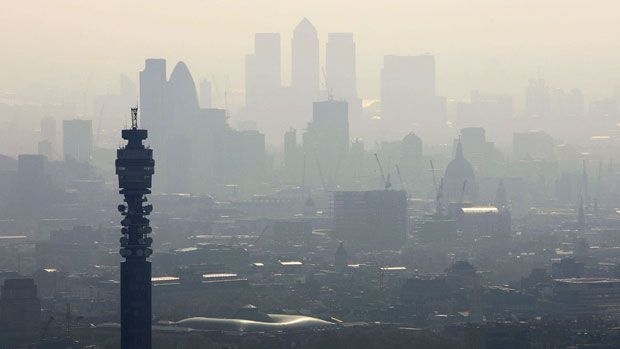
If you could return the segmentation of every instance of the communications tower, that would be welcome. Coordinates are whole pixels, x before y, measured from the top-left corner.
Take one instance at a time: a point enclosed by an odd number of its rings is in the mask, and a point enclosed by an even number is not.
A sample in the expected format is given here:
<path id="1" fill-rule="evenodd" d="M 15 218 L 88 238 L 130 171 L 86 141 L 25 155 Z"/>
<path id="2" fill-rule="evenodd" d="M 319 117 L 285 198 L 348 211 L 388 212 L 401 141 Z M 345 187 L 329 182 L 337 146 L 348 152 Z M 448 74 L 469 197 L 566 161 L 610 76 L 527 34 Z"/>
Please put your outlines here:
<path id="1" fill-rule="evenodd" d="M 120 255 L 125 259 L 121 261 L 121 349 L 151 349 L 151 262 L 147 259 L 152 253 L 151 245 L 153 240 L 148 236 L 152 231 L 147 217 L 152 212 L 152 205 L 147 204 L 146 194 L 151 194 L 152 176 L 154 172 L 153 150 L 144 146 L 141 142 L 147 138 L 147 130 L 138 128 L 137 108 L 131 108 L 131 128 L 122 130 L 122 137 L 129 143 L 117 150 L 117 157 L 115 165 L 119 183 L 119 193 L 123 195 L 125 203 L 118 206 L 118 210 L 124 217 L 121 222 Z"/>

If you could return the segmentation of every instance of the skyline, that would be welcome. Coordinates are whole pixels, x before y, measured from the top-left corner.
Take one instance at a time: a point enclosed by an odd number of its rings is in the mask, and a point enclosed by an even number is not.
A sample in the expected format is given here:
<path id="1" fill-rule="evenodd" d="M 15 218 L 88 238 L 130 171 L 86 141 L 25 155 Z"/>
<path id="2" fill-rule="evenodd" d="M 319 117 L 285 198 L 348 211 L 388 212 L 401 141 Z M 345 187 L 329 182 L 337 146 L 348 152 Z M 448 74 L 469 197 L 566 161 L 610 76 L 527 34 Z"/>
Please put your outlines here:
<path id="1" fill-rule="evenodd" d="M 464 349 L 620 347 L 620 53 L 617 2 L 568 0 L 376 1 L 330 0 L 257 0 L 107 1 L 59 0 L 52 2 L 6 3 L 0 16 L 0 192 L 0 348 L 91 348 L 110 349 L 197 348 L 385 348 Z"/>
<path id="2" fill-rule="evenodd" d="M 586 96 L 596 98 L 608 95 L 620 79 L 620 68 L 615 64 L 620 58 L 620 47 L 616 44 L 612 28 L 614 18 L 612 1 L 600 1 L 597 7 L 583 5 L 580 1 L 563 2 L 549 1 L 541 4 L 531 1 L 515 3 L 481 0 L 472 3 L 447 5 L 442 1 L 422 6 L 419 2 L 395 2 L 389 9 L 375 3 L 353 8 L 352 1 L 314 2 L 313 6 L 265 1 L 262 6 L 237 2 L 188 1 L 178 8 L 147 6 L 142 2 L 85 5 L 68 0 L 34 7 L 12 2 L 0 19 L 5 30 L 0 31 L 7 53 L 1 56 L 0 89 L 3 93 L 17 91 L 38 84 L 92 95 L 114 91 L 118 74 L 125 73 L 134 81 L 145 57 L 160 57 L 172 61 L 185 61 L 197 81 L 214 75 L 223 89 L 225 83 L 231 91 L 243 90 L 244 56 L 252 52 L 254 33 L 275 32 L 281 35 L 282 81 L 285 86 L 291 83 L 291 41 L 294 27 L 306 16 L 318 30 L 321 66 L 325 67 L 325 45 L 330 32 L 352 32 L 357 47 L 358 89 L 362 98 L 377 98 L 379 94 L 379 78 L 383 55 L 402 55 L 433 54 L 437 61 L 438 94 L 464 100 L 473 89 L 523 96 L 523 87 L 530 78 L 544 78 L 553 86 L 566 89 L 581 88 Z M 269 9 L 277 6 L 275 17 Z"/>

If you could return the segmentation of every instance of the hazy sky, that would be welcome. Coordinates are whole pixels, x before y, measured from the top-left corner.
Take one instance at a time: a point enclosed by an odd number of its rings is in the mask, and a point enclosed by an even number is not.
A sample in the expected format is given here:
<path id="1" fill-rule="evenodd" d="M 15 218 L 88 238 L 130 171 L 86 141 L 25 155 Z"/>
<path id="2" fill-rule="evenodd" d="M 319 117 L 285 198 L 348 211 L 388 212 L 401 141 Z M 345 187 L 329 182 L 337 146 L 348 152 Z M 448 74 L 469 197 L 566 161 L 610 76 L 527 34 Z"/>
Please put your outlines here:
<path id="1" fill-rule="evenodd" d="M 436 55 L 439 93 L 459 98 L 469 95 L 470 88 L 520 94 L 529 77 L 544 77 L 553 86 L 567 88 L 582 87 L 587 95 L 602 96 L 610 94 L 612 86 L 620 84 L 620 3 L 616 0 L 583 1 L 567 0 L 453 0 L 403 1 L 325 0 L 304 1 L 252 0 L 105 1 L 73 0 L 24 1 L 5 0 L 0 13 L 0 90 L 14 90 L 36 83 L 40 83 L 95 93 L 110 92 L 117 88 L 118 74 L 125 73 L 135 80 L 147 56 L 168 58 L 170 68 L 178 60 L 185 60 L 196 79 L 213 75 L 223 83 L 227 78 L 231 89 L 243 88 L 243 56 L 252 51 L 254 32 L 281 32 L 282 38 L 284 83 L 290 79 L 290 40 L 294 26 L 305 16 L 314 23 L 320 35 L 323 60 L 327 32 L 340 31 L 354 32 L 358 50 L 358 73 L 362 95 L 366 97 L 378 97 L 378 80 L 383 54 L 410 54 L 431 53 Z"/>

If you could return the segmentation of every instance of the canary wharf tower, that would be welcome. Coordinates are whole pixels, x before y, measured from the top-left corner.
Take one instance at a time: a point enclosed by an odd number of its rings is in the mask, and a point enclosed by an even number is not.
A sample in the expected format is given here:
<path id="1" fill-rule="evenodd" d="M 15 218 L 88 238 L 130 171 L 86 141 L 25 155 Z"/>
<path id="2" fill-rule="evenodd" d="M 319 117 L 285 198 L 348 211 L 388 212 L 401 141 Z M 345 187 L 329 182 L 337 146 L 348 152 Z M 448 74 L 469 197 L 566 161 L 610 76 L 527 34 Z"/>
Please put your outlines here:
<path id="1" fill-rule="evenodd" d="M 116 172 L 118 176 L 120 192 L 124 197 L 125 204 L 118 205 L 119 210 L 124 217 L 121 222 L 120 255 L 124 258 L 121 262 L 121 349 L 151 349 L 151 262 L 147 259 L 152 253 L 151 247 L 152 239 L 148 235 L 152 232 L 147 217 L 152 212 L 152 205 L 145 204 L 147 200 L 145 195 L 150 193 L 154 164 L 152 149 L 145 147 L 141 142 L 147 138 L 147 130 L 138 128 L 137 108 L 131 108 L 131 128 L 122 130 L 122 138 L 129 143 L 117 150 Z"/>

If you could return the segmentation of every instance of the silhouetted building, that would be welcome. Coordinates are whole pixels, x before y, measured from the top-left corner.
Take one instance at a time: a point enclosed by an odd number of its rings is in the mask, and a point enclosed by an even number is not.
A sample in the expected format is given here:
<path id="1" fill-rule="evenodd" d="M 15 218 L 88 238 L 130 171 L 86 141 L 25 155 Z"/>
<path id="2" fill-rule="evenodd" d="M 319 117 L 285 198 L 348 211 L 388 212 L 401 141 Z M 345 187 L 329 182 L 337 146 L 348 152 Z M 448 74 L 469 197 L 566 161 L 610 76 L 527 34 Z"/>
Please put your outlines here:
<path id="1" fill-rule="evenodd" d="M 48 172 L 48 163 L 47 158 L 43 155 L 38 155 L 22 154 L 18 156 L 18 167 L 15 185 L 12 192 L 11 203 L 9 210 L 14 215 L 21 218 L 30 217 L 30 218 L 37 217 L 44 212 L 57 197 L 54 197 L 51 183 Z"/>
<path id="2" fill-rule="evenodd" d="M 71 160 L 83 163 L 90 163 L 92 147 L 92 121 L 75 119 L 76 120 L 63 120 L 63 143 L 64 161 Z"/>
<path id="3" fill-rule="evenodd" d="M 611 317 L 617 320 L 620 316 L 620 279 L 593 278 L 566 278 L 553 280 L 553 293 L 550 300 L 554 307 L 555 313 L 559 315 L 571 318 L 596 317 Z"/>
<path id="4" fill-rule="evenodd" d="M 336 99 L 348 101 L 350 104 L 355 103 L 358 97 L 357 92 L 356 65 L 356 46 L 353 37 L 353 33 L 328 33 L 328 41 L 326 45 L 326 72 L 327 86 L 331 91 Z"/>
<path id="5" fill-rule="evenodd" d="M 137 108 L 133 108 L 131 112 L 132 122 L 131 128 L 122 131 L 122 137 L 129 143 L 117 151 L 116 170 L 120 192 L 124 197 L 125 205 L 119 205 L 118 209 L 123 215 L 120 244 L 120 255 L 124 259 L 121 263 L 121 348 L 126 349 L 132 348 L 141 349 L 151 348 L 151 264 L 148 258 L 152 254 L 149 221 L 146 217 L 152 212 L 152 205 L 143 205 L 147 200 L 145 195 L 151 193 L 152 182 L 151 178 L 154 172 L 153 150 L 145 147 L 142 143 L 147 137 L 147 129 L 138 129 Z"/>
<path id="6" fill-rule="evenodd" d="M 292 41 L 292 88 L 303 95 L 311 101 L 312 97 L 315 95 L 319 88 L 319 42 L 316 29 L 307 18 L 303 18 L 301 22 L 295 28 Z"/>
<path id="7" fill-rule="evenodd" d="M 480 127 L 469 127 L 461 129 L 459 140 L 462 145 L 464 155 L 471 163 L 477 173 L 490 174 L 495 175 L 499 173 L 503 170 L 504 166 L 503 156 L 500 151 L 496 148 L 493 142 L 487 141 L 485 128 Z M 455 147 L 457 142 L 455 139 Z"/>
<path id="8" fill-rule="evenodd" d="M 443 300 L 450 296 L 450 291 L 445 278 L 430 278 L 426 279 L 420 278 L 409 278 L 403 284 L 401 290 L 401 299 L 406 302 L 424 304 L 428 302 L 434 302 Z"/>
<path id="9" fill-rule="evenodd" d="M 511 231 L 511 218 L 510 211 L 506 209 L 500 209 L 494 206 L 472 206 L 468 204 L 452 204 L 450 210 L 450 214 L 456 221 L 457 228 L 466 236 L 473 238 L 485 237 L 498 238 L 509 238 Z"/>
<path id="10" fill-rule="evenodd" d="M 162 59 L 155 59 L 151 58 L 146 60 L 144 70 L 140 72 L 140 110 L 142 127 L 151 130 L 151 144 L 158 146 L 163 141 L 165 134 L 164 122 L 166 117 L 171 118 L 171 115 L 165 117 L 165 100 L 167 79 L 166 66 L 166 60 Z"/>
<path id="11" fill-rule="evenodd" d="M 281 66 L 280 33 L 257 33 L 255 36 L 255 51 L 253 55 L 246 55 L 245 82 L 246 106 L 263 108 L 272 106 L 278 99 L 281 86 Z"/>
<path id="12" fill-rule="evenodd" d="M 37 287 L 32 278 L 17 278 L 15 279 L 6 279 L 1 287 L 0 302 L 0 328 L 16 331 L 26 331 L 39 332 L 41 323 L 41 304 L 37 294 Z"/>
<path id="13" fill-rule="evenodd" d="M 150 125 L 150 143 L 158 149 L 156 158 L 162 170 L 155 185 L 163 191 L 170 193 L 198 193 L 215 192 L 220 185 L 232 184 L 252 187 L 262 180 L 265 169 L 265 156 L 264 135 L 255 131 L 235 131 L 227 123 L 228 116 L 226 110 L 210 108 L 200 108 L 194 82 L 187 66 L 182 61 L 176 65 L 168 82 L 165 78 L 166 64 L 164 60 L 148 59 L 141 74 L 141 82 L 149 85 L 141 88 L 141 104 L 146 106 L 141 119 L 144 126 Z"/>
<path id="14" fill-rule="evenodd" d="M 343 242 L 340 242 L 340 243 L 335 254 L 334 266 L 335 266 L 336 271 L 341 272 L 345 271 L 348 265 L 348 254 L 344 246 Z"/>
<path id="15" fill-rule="evenodd" d="M 338 172 L 347 157 L 349 148 L 349 136 L 348 103 L 345 101 L 339 101 L 330 100 L 326 101 L 313 103 L 313 120 L 308 124 L 307 131 L 304 135 L 303 142 L 305 154 L 314 158 L 317 167 L 319 174 L 328 185 L 332 185 L 338 182 Z"/>
<path id="16" fill-rule="evenodd" d="M 447 165 L 444 177 L 444 196 L 448 202 L 454 202 L 461 203 L 466 200 L 472 201 L 476 201 L 478 197 L 478 186 L 477 184 L 473 166 L 465 158 L 460 140 L 457 144 L 454 159 Z"/>
<path id="17" fill-rule="evenodd" d="M 446 281 L 449 287 L 453 289 L 457 290 L 462 288 L 471 290 L 476 289 L 480 286 L 480 277 L 477 273 L 475 267 L 470 263 L 466 261 L 457 261 L 450 266 L 450 267 L 446 269 Z"/>
<path id="18" fill-rule="evenodd" d="M 405 191 L 379 190 L 372 191 L 338 191 L 333 194 L 333 202 L 334 231 L 337 237 L 351 246 L 368 249 L 398 249 L 405 243 L 408 223 L 407 212 L 407 200 Z"/>
<path id="19" fill-rule="evenodd" d="M 573 258 L 562 258 L 561 260 L 556 262 L 552 263 L 551 270 L 551 276 L 555 279 L 559 279 L 580 278 L 584 276 L 585 268 L 585 264 L 577 261 Z"/>
<path id="20" fill-rule="evenodd" d="M 401 175 L 407 185 L 414 185 L 419 184 L 420 175 L 426 170 L 427 162 L 423 157 L 423 143 L 420 137 L 413 132 L 411 132 L 402 139 L 400 149 L 399 159 L 399 164 Z"/>

